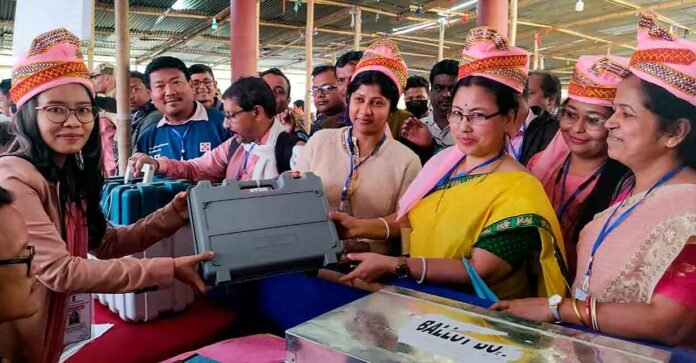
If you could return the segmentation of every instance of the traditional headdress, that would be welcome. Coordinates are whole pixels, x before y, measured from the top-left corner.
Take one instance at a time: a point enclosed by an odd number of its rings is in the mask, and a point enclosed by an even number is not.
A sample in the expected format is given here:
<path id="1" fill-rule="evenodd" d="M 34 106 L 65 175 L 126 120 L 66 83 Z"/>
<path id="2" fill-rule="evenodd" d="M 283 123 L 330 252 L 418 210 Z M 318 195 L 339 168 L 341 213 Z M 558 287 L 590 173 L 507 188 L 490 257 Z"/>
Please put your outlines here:
<path id="1" fill-rule="evenodd" d="M 660 86 L 679 98 L 685 100 L 696 107 L 696 42 L 689 41 L 675 36 L 660 26 L 657 22 L 655 13 L 650 12 L 644 12 L 640 14 L 637 43 L 637 49 L 632 55 L 629 68 L 631 72 L 644 81 Z"/>
<path id="2" fill-rule="evenodd" d="M 386 75 L 394 82 L 398 89 L 400 94 L 403 93 L 408 75 L 407 65 L 403 59 L 397 45 L 391 40 L 387 38 L 381 38 L 376 41 L 368 48 L 364 52 L 363 56 L 358 63 L 353 78 L 362 72 L 373 70 L 381 72 Z"/>
<path id="3" fill-rule="evenodd" d="M 34 38 L 27 53 L 18 59 L 12 70 L 12 87 L 10 91 L 11 98 L 18 108 L 36 95 L 49 89 L 66 84 L 76 83 L 84 85 L 94 97 L 95 94 L 89 71 L 83 60 L 80 39 L 74 34 L 64 28 L 59 28 L 41 34 Z"/>
<path id="4" fill-rule="evenodd" d="M 520 48 L 509 45 L 508 40 L 494 28 L 482 26 L 471 29 L 467 36 L 459 67 L 458 80 L 470 76 L 481 76 L 498 82 L 507 85 L 519 93 L 523 92 L 528 76 L 529 66 L 529 56 L 528 52 Z"/>
<path id="5" fill-rule="evenodd" d="M 581 56 L 575 66 L 572 78 L 569 84 L 568 91 L 568 97 L 578 101 L 607 107 L 611 107 L 616 94 L 616 90 L 620 82 L 631 73 L 628 69 L 629 59 L 624 57 L 612 56 Z"/>

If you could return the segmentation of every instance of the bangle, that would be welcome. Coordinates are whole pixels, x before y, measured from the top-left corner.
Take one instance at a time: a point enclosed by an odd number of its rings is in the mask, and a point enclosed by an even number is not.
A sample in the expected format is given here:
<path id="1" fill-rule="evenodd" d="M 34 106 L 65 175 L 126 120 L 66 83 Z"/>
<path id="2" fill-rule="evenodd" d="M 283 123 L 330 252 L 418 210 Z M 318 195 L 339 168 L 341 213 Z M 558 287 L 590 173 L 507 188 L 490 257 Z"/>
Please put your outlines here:
<path id="1" fill-rule="evenodd" d="M 587 318 L 584 321 L 584 322 L 587 327 L 591 327 L 592 326 L 591 321 L 592 318 L 590 306 L 590 297 L 588 296 L 585 301 L 585 314 Z"/>
<path id="2" fill-rule="evenodd" d="M 422 263 L 422 272 L 420 278 L 417 282 L 418 284 L 422 284 L 424 281 L 426 276 L 427 264 L 425 257 L 421 256 L 420 255 L 420 259 Z"/>
<path id="3" fill-rule="evenodd" d="M 599 328 L 598 323 L 596 305 L 596 298 L 592 296 L 591 301 L 592 323 L 592 327 L 595 331 L 599 332 Z"/>
<path id="4" fill-rule="evenodd" d="M 390 236 L 390 228 L 388 223 L 385 219 L 380 217 L 379 220 L 383 222 L 386 228 L 386 235 L 385 240 L 389 240 Z"/>
<path id="5" fill-rule="evenodd" d="M 582 317 L 577 306 L 577 300 L 574 298 L 572 298 L 572 304 L 574 312 L 580 323 L 580 324 L 585 325 Z"/>

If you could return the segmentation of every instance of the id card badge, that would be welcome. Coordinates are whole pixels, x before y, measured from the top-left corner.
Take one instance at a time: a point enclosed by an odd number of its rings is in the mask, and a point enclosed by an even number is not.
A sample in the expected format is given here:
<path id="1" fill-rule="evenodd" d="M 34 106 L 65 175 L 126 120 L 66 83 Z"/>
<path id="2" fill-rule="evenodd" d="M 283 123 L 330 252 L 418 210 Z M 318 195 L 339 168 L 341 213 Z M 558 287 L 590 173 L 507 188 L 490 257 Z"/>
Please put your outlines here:
<path id="1" fill-rule="evenodd" d="M 66 305 L 66 327 L 64 337 L 64 345 L 67 345 L 82 341 L 91 339 L 91 324 L 93 320 L 93 300 L 91 294 L 74 294 L 70 295 Z"/>

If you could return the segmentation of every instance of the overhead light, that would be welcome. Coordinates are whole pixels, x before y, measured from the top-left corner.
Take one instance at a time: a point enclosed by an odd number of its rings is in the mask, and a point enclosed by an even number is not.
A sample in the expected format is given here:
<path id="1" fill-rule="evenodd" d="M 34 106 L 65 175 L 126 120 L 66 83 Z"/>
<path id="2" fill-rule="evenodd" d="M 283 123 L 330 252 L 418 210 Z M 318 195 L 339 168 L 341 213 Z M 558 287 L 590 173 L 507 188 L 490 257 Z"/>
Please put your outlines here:
<path id="1" fill-rule="evenodd" d="M 575 5 L 575 11 L 580 12 L 582 12 L 584 9 L 584 4 L 583 0 L 578 0 Z"/>
<path id="2" fill-rule="evenodd" d="M 433 21 L 415 25 L 411 25 L 392 29 L 392 35 L 400 35 L 427 28 L 437 25 L 437 22 Z M 477 4 L 478 0 L 470 0 L 460 4 L 452 7 L 448 9 L 448 12 L 452 12 L 466 8 L 472 5 Z M 452 14 L 438 13 L 445 21 L 454 15 Z"/>
<path id="3" fill-rule="evenodd" d="M 455 11 L 460 10 L 469 6 L 472 5 L 476 4 L 478 0 L 472 0 L 453 7 L 448 10 L 451 11 Z"/>
<path id="4" fill-rule="evenodd" d="M 176 10 L 182 10 L 186 9 L 185 2 L 184 0 L 177 0 L 171 7 L 171 9 Z"/>

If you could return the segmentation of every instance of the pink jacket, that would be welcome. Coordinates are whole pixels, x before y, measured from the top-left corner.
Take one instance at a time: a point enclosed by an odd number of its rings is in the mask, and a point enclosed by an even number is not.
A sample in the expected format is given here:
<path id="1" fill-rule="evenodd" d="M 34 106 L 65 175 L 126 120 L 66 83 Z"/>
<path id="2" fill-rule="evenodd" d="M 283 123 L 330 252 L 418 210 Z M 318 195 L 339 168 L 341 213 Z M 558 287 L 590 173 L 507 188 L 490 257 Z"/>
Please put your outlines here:
<path id="1" fill-rule="evenodd" d="M 169 287 L 174 281 L 174 264 L 172 258 L 137 259 L 120 257 L 142 251 L 163 238 L 172 234 L 185 224 L 170 204 L 131 226 L 118 228 L 108 227 L 101 245 L 91 253 L 102 260 L 91 260 L 70 255 L 66 249 L 66 244 L 61 237 L 62 230 L 56 185 L 48 182 L 31 163 L 18 157 L 0 157 L 0 185 L 13 193 L 16 200 L 14 204 L 25 219 L 31 244 L 35 246 L 36 253 L 34 261 L 41 284 L 38 292 L 41 306 L 39 312 L 31 317 L 0 325 L 0 356 L 21 361 L 23 356 L 33 362 L 56 362 L 62 350 L 62 337 L 47 337 L 48 325 L 55 319 L 61 319 L 65 323 L 65 316 L 49 316 L 48 312 L 53 304 L 64 305 L 67 293 L 74 292 L 114 293 L 127 292 L 155 286 Z"/>

